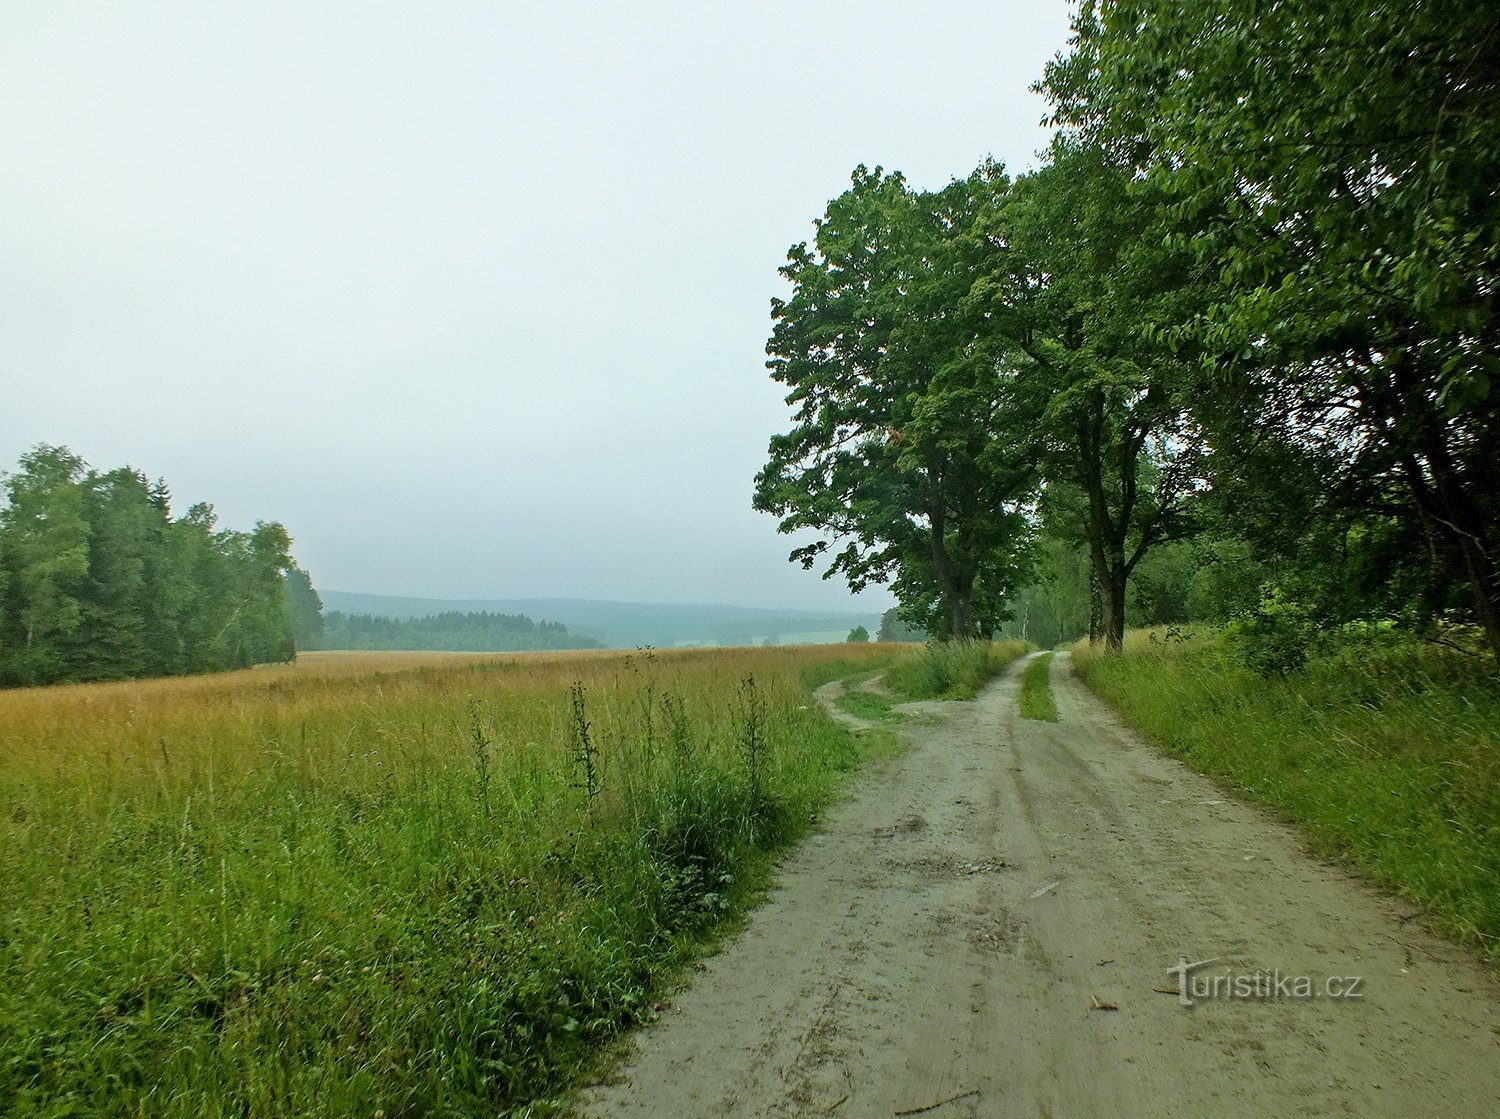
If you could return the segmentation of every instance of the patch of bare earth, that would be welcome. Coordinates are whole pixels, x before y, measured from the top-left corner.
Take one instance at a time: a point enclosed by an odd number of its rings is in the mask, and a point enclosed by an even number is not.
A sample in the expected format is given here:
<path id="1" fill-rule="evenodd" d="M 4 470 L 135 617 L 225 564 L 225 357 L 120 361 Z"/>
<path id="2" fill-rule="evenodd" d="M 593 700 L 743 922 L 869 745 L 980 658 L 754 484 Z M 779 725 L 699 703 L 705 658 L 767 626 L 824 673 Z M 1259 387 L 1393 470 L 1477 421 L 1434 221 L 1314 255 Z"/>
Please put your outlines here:
<path id="1" fill-rule="evenodd" d="M 1061 719 L 1056 725 L 1019 719 L 1015 710 L 1018 667 L 967 704 L 917 704 L 900 729 L 909 749 L 872 766 L 814 836 L 785 862 L 770 900 L 637 1040 L 618 1075 L 580 1096 L 580 1111 L 589 1117 L 852 1116 L 1491 1116 L 1500 1100 L 1500 986 L 1470 952 L 1429 935 L 1410 909 L 1306 853 L 1293 832 L 1140 741 L 1075 681 L 1064 656 L 1051 672 Z M 1249 998 L 1232 993 L 1258 973 L 1285 980 L 1307 976 L 1321 997 L 1296 997 L 1298 982 Z M 1174 965 L 1212 959 L 1194 975 L 1216 991 L 1185 1007 Z M 1353 1000 L 1326 997 L 1329 978 L 1360 981 Z"/>

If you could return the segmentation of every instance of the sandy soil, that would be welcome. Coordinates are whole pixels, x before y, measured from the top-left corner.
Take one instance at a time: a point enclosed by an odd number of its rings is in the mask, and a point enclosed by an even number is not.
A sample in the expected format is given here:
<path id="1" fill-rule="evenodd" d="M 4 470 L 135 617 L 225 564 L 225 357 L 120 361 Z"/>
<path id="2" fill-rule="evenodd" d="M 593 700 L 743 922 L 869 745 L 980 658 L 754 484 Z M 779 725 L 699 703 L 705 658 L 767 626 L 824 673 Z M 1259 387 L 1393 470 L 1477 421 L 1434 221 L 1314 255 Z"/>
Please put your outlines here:
<path id="1" fill-rule="evenodd" d="M 579 1110 L 588 1117 L 835 1116 L 931 1116 L 1491 1116 L 1500 1114 L 1500 985 L 1471 952 L 1431 936 L 1411 909 L 1308 855 L 1291 831 L 1141 742 L 1075 681 L 1065 656 L 1051 670 L 1061 720 L 1054 725 L 1019 719 L 1015 707 L 1018 667 L 970 704 L 912 704 L 904 754 L 872 766 L 814 836 L 786 861 L 769 901 L 638 1039 L 615 1079 L 583 1093 Z M 1359 999 L 1295 998 L 1298 977 L 1360 979 Z M 1260 970 L 1279 970 L 1284 983 L 1277 997 L 1243 999 L 1223 991 Z M 1199 990 L 1218 982 L 1220 991 L 1184 1006 L 1175 964 L 1212 959 L 1195 973 Z"/>

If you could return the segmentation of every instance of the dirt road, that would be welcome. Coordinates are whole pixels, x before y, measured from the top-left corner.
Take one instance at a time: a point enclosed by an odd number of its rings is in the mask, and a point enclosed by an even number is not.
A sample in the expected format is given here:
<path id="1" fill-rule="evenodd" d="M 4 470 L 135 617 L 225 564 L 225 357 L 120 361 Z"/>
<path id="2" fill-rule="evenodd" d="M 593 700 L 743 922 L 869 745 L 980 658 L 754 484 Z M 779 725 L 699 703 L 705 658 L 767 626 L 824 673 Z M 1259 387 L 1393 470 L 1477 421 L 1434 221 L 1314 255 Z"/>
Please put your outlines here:
<path id="1" fill-rule="evenodd" d="M 970 704 L 917 704 L 903 729 L 908 751 L 865 772 L 851 798 L 829 811 L 823 829 L 785 862 L 770 900 L 641 1037 L 614 1082 L 586 1091 L 579 1108 L 590 1117 L 836 1116 L 840 1119 L 922 1113 L 941 1119 L 969 1116 L 1500 1116 L 1500 985 L 1464 950 L 1430 936 L 1410 909 L 1307 855 L 1291 831 L 1141 742 L 1076 682 L 1064 656 L 1051 669 L 1061 721 L 1047 725 L 1018 718 L 1015 669 Z M 1171 967 L 1211 959 L 1184 983 Z"/>

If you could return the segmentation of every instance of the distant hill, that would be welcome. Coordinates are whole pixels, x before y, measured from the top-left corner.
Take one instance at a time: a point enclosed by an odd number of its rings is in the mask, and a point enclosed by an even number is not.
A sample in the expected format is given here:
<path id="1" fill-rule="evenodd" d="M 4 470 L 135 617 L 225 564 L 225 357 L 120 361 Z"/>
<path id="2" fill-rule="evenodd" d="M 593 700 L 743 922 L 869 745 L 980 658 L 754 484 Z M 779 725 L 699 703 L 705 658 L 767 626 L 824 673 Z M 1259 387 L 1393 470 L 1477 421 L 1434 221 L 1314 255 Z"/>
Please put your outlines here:
<path id="1" fill-rule="evenodd" d="M 879 614 L 776 610 L 712 604 L 692 605 L 562 599 L 450 600 L 373 595 L 331 590 L 318 591 L 327 611 L 391 618 L 419 618 L 454 612 L 514 615 L 563 625 L 572 633 L 618 649 L 649 645 L 662 648 L 683 645 L 745 645 L 771 643 L 841 642 L 855 626 L 864 625 L 872 634 L 879 627 Z"/>

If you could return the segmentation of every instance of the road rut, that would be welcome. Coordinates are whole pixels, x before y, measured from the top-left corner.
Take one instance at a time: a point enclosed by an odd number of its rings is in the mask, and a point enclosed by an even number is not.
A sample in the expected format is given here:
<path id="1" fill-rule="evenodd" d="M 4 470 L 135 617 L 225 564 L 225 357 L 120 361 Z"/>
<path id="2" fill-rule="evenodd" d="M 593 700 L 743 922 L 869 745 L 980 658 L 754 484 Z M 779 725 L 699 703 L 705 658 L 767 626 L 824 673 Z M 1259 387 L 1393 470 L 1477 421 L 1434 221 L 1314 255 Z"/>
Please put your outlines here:
<path id="1" fill-rule="evenodd" d="M 904 754 L 871 765 L 815 834 L 784 862 L 769 900 L 637 1039 L 617 1076 L 582 1093 L 578 1108 L 587 1117 L 874 1117 L 930 1107 L 932 1116 L 1491 1116 L 1500 1112 L 1500 985 L 1471 952 L 1430 935 L 1413 909 L 1308 854 L 1294 832 L 1144 743 L 1078 683 L 1065 655 L 1055 658 L 1051 678 L 1061 718 L 1055 725 L 1020 719 L 1015 709 L 1019 665 L 970 702 L 908 705 Z M 1185 995 L 1174 965 L 1205 960 Z M 1328 998 L 1330 978 L 1338 994 L 1358 979 L 1357 998 Z M 1301 998 L 1301 976 L 1320 997 Z"/>

